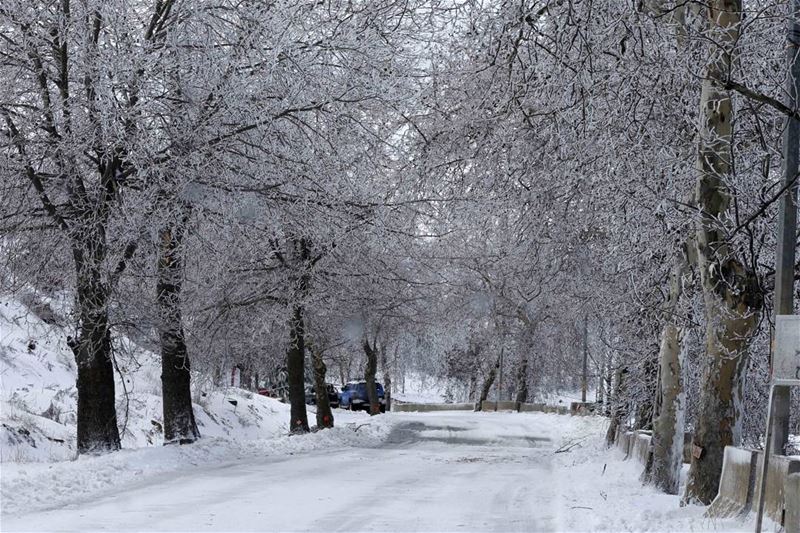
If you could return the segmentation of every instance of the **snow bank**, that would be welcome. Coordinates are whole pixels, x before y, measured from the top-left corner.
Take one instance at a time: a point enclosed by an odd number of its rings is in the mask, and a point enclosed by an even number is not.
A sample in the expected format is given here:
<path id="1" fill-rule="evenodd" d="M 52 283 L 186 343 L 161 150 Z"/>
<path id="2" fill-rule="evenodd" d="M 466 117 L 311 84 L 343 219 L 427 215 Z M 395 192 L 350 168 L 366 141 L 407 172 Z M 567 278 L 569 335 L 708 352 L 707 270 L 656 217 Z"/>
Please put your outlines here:
<path id="1" fill-rule="evenodd" d="M 351 422 L 335 428 L 305 435 L 291 437 L 285 434 L 267 439 L 248 441 L 208 437 L 186 446 L 163 446 L 121 451 L 99 456 L 80 456 L 77 460 L 53 464 L 4 464 L 0 484 L 0 496 L 3 514 L 8 515 L 62 507 L 67 504 L 78 504 L 122 487 L 128 488 L 137 483 L 151 482 L 155 479 L 190 473 L 193 469 L 214 466 L 224 468 L 228 465 L 257 458 L 290 455 L 317 450 L 336 449 L 349 446 L 376 446 L 384 439 L 389 427 L 384 417 L 367 418 L 364 414 L 364 422 Z"/>
<path id="2" fill-rule="evenodd" d="M 76 458 L 76 370 L 73 354 L 65 342 L 69 332 L 63 325 L 68 322 L 57 310 L 65 307 L 64 303 L 38 298 L 36 306 L 27 306 L 13 298 L 0 298 L 0 462 L 6 463 L 66 461 Z M 163 429 L 159 356 L 125 339 L 115 339 L 116 363 L 120 371 L 116 376 L 118 423 L 124 449 L 159 445 L 163 444 Z M 288 432 L 289 406 L 238 388 L 221 389 L 210 386 L 206 380 L 194 380 L 202 384 L 194 386 L 193 395 L 195 416 L 202 436 L 242 440 L 269 439 Z"/>
<path id="3" fill-rule="evenodd" d="M 560 450 L 576 444 L 570 451 L 558 454 L 554 466 L 560 473 L 559 486 L 554 488 L 562 502 L 557 531 L 660 532 L 671 531 L 690 532 L 711 531 L 738 532 L 752 531 L 754 520 L 723 519 L 707 518 L 705 514 L 707 507 L 697 505 L 681 506 L 680 496 L 664 494 L 652 486 L 643 484 L 640 479 L 643 469 L 641 462 L 625 458 L 625 454 L 617 447 L 605 449 L 604 437 L 607 420 L 600 417 L 571 417 L 578 425 L 566 428 Z"/>

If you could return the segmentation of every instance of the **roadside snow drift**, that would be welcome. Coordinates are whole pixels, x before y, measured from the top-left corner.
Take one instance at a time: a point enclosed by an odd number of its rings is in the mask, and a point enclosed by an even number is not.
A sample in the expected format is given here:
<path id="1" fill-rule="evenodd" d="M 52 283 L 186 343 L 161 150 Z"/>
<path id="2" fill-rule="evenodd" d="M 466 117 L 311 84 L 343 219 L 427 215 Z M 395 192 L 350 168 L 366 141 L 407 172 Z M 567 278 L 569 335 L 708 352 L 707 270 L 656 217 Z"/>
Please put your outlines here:
<path id="1" fill-rule="evenodd" d="M 0 298 L 0 459 L 3 463 L 50 462 L 74 459 L 76 455 L 76 368 L 72 353 L 66 343 L 68 332 L 57 312 L 59 302 L 38 299 L 35 306 L 27 306 L 12 298 Z M 159 446 L 163 443 L 160 365 L 159 357 L 123 338 L 114 340 L 118 355 L 116 363 L 120 371 L 116 377 L 118 423 L 124 448 Z M 193 389 L 194 410 L 202 436 L 246 440 L 273 438 L 287 431 L 288 407 L 273 399 L 260 396 L 238 388 L 218 389 L 204 381 Z"/>

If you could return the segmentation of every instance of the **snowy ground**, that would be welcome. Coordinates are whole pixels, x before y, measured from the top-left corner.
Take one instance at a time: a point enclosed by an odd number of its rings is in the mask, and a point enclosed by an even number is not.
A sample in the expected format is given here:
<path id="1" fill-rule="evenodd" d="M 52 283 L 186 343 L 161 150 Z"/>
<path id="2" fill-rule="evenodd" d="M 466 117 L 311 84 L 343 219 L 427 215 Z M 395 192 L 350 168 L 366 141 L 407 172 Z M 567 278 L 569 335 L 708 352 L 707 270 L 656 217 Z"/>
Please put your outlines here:
<path id="1" fill-rule="evenodd" d="M 268 439 L 245 444 L 213 438 L 191 446 L 142 449 L 48 465 L 4 465 L 2 481 L 2 531 L 255 531 L 750 531 L 753 524 L 703 519 L 703 507 L 679 508 L 677 497 L 664 495 L 638 482 L 641 467 L 633 461 L 623 461 L 619 451 L 602 449 L 604 419 L 546 414 L 444 412 L 420 414 L 392 414 L 376 417 L 345 415 L 338 428 L 305 436 Z"/>

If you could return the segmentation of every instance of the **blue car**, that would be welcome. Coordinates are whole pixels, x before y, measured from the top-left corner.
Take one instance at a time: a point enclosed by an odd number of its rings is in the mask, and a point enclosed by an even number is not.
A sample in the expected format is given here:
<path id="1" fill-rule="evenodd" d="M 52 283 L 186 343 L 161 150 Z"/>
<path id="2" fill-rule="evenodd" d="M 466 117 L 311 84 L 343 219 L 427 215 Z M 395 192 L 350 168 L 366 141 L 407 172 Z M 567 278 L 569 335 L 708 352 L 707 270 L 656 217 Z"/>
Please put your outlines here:
<path id="1" fill-rule="evenodd" d="M 339 395 L 340 402 L 339 403 L 341 408 L 355 411 L 358 410 L 369 410 L 369 400 L 367 394 L 366 381 L 359 381 L 357 382 L 350 382 L 344 385 Z M 375 383 L 380 405 L 380 412 L 385 412 L 385 399 L 384 390 L 381 383 Z"/>

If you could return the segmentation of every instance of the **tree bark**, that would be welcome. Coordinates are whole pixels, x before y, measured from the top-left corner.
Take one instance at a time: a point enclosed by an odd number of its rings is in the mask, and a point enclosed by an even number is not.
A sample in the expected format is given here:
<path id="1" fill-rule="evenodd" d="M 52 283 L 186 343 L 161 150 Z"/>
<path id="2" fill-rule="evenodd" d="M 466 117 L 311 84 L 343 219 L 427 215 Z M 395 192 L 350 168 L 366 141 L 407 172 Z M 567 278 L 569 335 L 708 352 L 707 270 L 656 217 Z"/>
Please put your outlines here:
<path id="1" fill-rule="evenodd" d="M 739 441 L 738 423 L 742 383 L 741 376 L 750 339 L 757 325 L 762 304 L 760 292 L 754 272 L 738 258 L 736 252 L 728 243 L 725 228 L 731 217 L 729 211 L 731 195 L 724 180 L 732 171 L 732 155 L 731 151 L 733 110 L 730 94 L 721 88 L 717 80 L 725 80 L 733 63 L 733 51 L 738 40 L 742 14 L 740 0 L 713 0 L 707 5 L 708 24 L 714 44 L 712 54 L 707 65 L 701 93 L 701 117 L 695 200 L 699 215 L 696 230 L 698 262 L 706 314 L 705 358 L 700 385 L 701 392 L 692 444 L 702 453 L 693 454 L 684 501 L 698 501 L 709 505 L 717 493 L 725 446 Z"/>
<path id="2" fill-rule="evenodd" d="M 327 389 L 326 378 L 327 367 L 323 359 L 323 353 L 319 350 L 314 349 L 313 345 L 309 344 L 309 349 L 311 352 L 314 378 L 316 403 L 316 420 L 318 428 L 334 428 L 334 417 L 330 406 L 330 402 Z"/>
<path id="3" fill-rule="evenodd" d="M 370 415 L 380 414 L 380 405 L 375 382 L 375 378 L 377 370 L 377 341 L 375 346 L 371 346 L 366 336 L 363 343 L 363 347 L 366 357 L 365 376 L 367 395 L 369 402 L 369 411 Z"/>
<path id="4" fill-rule="evenodd" d="M 295 303 L 292 308 L 292 318 L 290 324 L 290 345 L 287 356 L 288 389 L 290 405 L 290 434 L 305 433 L 309 431 L 309 427 L 305 399 L 305 336 L 304 307 L 299 303 Z M 292 238 L 293 256 L 295 260 L 295 271 L 297 275 L 295 289 L 295 298 L 301 301 L 308 295 L 310 283 L 310 257 L 309 242 L 304 238 Z"/>
<path id="5" fill-rule="evenodd" d="M 156 291 L 160 317 L 160 325 L 159 329 L 162 361 L 162 389 L 164 444 L 188 444 L 198 439 L 200 435 L 193 412 L 191 393 L 191 380 L 190 365 L 182 322 L 181 300 L 183 265 L 180 247 L 187 216 L 179 224 L 163 228 L 160 233 L 160 244 L 157 268 L 158 272 L 158 279 Z"/>
<path id="6" fill-rule="evenodd" d="M 529 392 L 528 387 L 528 371 L 529 367 L 528 362 L 528 358 L 523 348 L 523 353 L 517 373 L 516 386 L 517 391 L 516 392 L 515 401 L 518 403 L 523 403 L 527 401 Z"/>
<path id="7" fill-rule="evenodd" d="M 290 434 L 307 433 L 309 429 L 305 399 L 304 367 L 305 361 L 305 348 L 303 307 L 299 305 L 293 306 L 292 319 L 290 325 L 290 347 L 287 353 L 287 365 L 290 408 Z"/>
<path id="8" fill-rule="evenodd" d="M 108 452 L 118 450 L 121 446 L 116 414 L 114 372 L 112 358 L 112 347 L 108 314 L 109 286 L 103 280 L 101 268 L 106 255 L 105 223 L 88 222 L 84 230 L 73 237 L 73 255 L 76 272 L 76 281 L 78 312 L 80 319 L 77 338 L 69 343 L 76 357 L 78 402 L 77 409 L 77 448 L 79 454 Z"/>
<path id="9" fill-rule="evenodd" d="M 489 393 L 497 375 L 500 365 L 500 359 L 499 356 L 495 364 L 488 373 L 482 387 L 480 395 L 476 403 L 475 410 L 477 411 L 481 411 L 483 402 L 487 400 Z"/>
<path id="10" fill-rule="evenodd" d="M 645 392 L 642 396 L 643 399 L 639 402 L 636 412 L 636 417 L 634 421 L 634 429 L 639 430 L 644 430 L 652 428 L 654 417 L 656 410 L 656 396 L 659 370 L 657 357 L 647 358 L 643 363 L 642 375 Z"/>
<path id="11" fill-rule="evenodd" d="M 625 379 L 627 372 L 625 367 L 619 366 L 614 373 L 614 390 L 611 401 L 611 419 L 606 436 L 606 445 L 610 447 L 614 444 L 617 432 L 622 424 L 622 420 L 626 413 L 626 407 L 623 401 L 626 386 Z"/>
<path id="12" fill-rule="evenodd" d="M 682 292 L 685 270 L 685 257 L 677 258 L 670 276 L 670 290 L 665 310 L 667 321 L 662 332 L 659 354 L 659 368 L 661 399 L 661 405 L 654 422 L 652 442 L 653 446 L 653 456 L 645 478 L 667 494 L 678 494 L 683 453 L 684 411 L 684 398 L 682 376 L 683 360 L 682 339 L 684 332 L 675 323 L 674 317 L 677 311 Z"/>
<path id="13" fill-rule="evenodd" d="M 385 349 L 381 351 L 381 365 L 384 378 L 385 411 L 391 411 L 392 391 L 392 382 L 390 365 L 387 356 L 386 350 Z M 397 351 L 397 347 L 395 347 L 394 359 L 396 362 Z"/>

